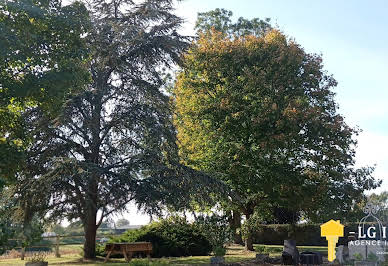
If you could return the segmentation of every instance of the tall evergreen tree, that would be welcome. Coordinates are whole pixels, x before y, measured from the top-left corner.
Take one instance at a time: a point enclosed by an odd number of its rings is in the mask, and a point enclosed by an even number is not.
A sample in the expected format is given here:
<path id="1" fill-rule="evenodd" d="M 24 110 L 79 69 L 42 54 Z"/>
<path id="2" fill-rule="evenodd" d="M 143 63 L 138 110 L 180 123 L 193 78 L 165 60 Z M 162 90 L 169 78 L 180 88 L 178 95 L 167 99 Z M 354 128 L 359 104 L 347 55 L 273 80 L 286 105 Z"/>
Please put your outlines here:
<path id="1" fill-rule="evenodd" d="M 213 185 L 204 186 L 202 182 L 213 182 L 204 175 L 179 164 L 174 128 L 169 103 L 170 99 L 164 89 L 166 73 L 171 66 L 179 61 L 180 55 L 187 45 L 186 39 L 176 32 L 182 23 L 181 19 L 173 14 L 172 1 L 148 0 L 140 2 L 112 0 L 114 1 L 93 1 L 88 7 L 91 19 L 91 26 L 86 38 L 91 60 L 89 67 L 92 80 L 85 90 L 72 94 L 67 100 L 64 109 L 54 122 L 38 109 L 32 109 L 25 117 L 30 125 L 34 141 L 29 148 L 31 165 L 21 175 L 16 190 L 19 195 L 23 195 L 24 184 L 29 183 L 28 190 L 34 195 L 43 190 L 46 196 L 41 202 L 49 217 L 65 217 L 70 220 L 81 219 L 85 234 L 84 257 L 89 260 L 95 257 L 96 230 L 103 220 L 112 213 L 124 210 L 129 202 L 133 201 L 146 211 L 152 213 L 159 212 L 164 205 L 178 209 L 187 207 L 192 194 L 201 195 L 207 200 Z"/>

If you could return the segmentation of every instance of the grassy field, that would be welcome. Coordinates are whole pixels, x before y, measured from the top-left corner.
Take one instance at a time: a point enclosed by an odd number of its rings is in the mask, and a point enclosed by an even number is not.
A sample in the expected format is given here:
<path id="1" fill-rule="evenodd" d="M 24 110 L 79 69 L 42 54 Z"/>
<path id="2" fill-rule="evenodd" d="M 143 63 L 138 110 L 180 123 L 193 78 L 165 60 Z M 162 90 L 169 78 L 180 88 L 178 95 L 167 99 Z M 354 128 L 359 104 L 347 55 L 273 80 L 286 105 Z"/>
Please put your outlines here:
<path id="1" fill-rule="evenodd" d="M 327 246 L 297 246 L 299 251 L 299 253 L 306 251 L 309 251 L 320 252 L 322 255 L 327 256 Z M 283 245 L 254 245 L 257 246 L 263 246 L 270 250 L 273 249 L 282 250 L 283 249 Z M 281 255 L 281 251 L 279 253 L 279 251 L 277 252 L 270 252 L 271 255 L 275 256 Z"/>
<path id="2" fill-rule="evenodd" d="M 210 256 L 199 256 L 195 257 L 183 257 L 175 258 L 153 259 L 149 261 L 146 259 L 133 259 L 130 264 L 126 263 L 123 259 L 112 259 L 107 263 L 103 265 L 112 265 L 116 266 L 123 265 L 143 266 L 148 265 L 153 266 L 164 265 L 185 265 L 189 264 L 193 265 L 198 264 L 206 264 L 210 263 Z M 61 258 L 56 258 L 51 254 L 47 259 L 50 265 L 88 265 L 90 266 L 103 264 L 103 260 L 101 257 L 99 261 L 87 262 L 83 262 L 81 258 L 82 245 L 70 245 L 60 247 Z M 256 252 L 246 252 L 242 246 L 232 246 L 228 247 L 226 258 L 226 262 L 242 262 L 254 259 Z M 270 256 L 279 256 L 281 253 L 282 245 L 261 245 L 266 247 L 270 252 Z M 0 265 L 24 265 L 26 261 L 21 261 L 19 257 L 16 259 L 0 259 Z M 301 246 L 298 247 L 300 252 L 307 250 L 314 251 L 318 251 L 324 254 L 327 254 L 327 247 L 321 247 Z M 272 249 L 276 252 L 271 252 Z"/>

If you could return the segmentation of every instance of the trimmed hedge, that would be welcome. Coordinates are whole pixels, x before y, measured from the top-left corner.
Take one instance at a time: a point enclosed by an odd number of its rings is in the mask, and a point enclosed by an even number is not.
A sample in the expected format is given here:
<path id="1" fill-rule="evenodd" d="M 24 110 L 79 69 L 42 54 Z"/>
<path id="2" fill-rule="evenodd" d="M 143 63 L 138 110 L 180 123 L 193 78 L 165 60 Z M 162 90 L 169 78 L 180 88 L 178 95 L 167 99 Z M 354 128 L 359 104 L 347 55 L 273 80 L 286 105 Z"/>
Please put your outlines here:
<path id="1" fill-rule="evenodd" d="M 193 256 L 203 256 L 208 255 L 211 251 L 211 245 L 209 241 L 195 225 L 186 222 L 185 220 L 177 218 L 169 218 L 171 219 L 162 220 L 158 222 L 154 222 L 139 229 L 129 230 L 118 237 L 113 238 L 107 242 L 109 243 L 132 242 L 143 242 L 141 241 L 151 242 L 153 246 L 152 257 L 170 257 Z M 99 246 L 97 250 L 98 255 L 103 255 L 104 246 Z"/>
<path id="2" fill-rule="evenodd" d="M 283 245 L 285 239 L 289 239 L 290 233 L 288 232 L 292 232 L 292 227 L 288 224 L 282 224 L 262 225 L 260 224 L 255 226 L 253 230 L 253 239 L 254 243 L 259 244 L 264 244 Z M 325 238 L 321 236 L 320 228 L 320 224 L 302 224 L 294 226 L 295 230 L 291 238 L 296 240 L 297 245 L 318 246 L 326 246 L 327 242 Z M 358 224 L 353 223 L 351 224 L 346 224 L 345 226 L 344 235 L 347 236 L 349 231 L 357 232 L 357 228 Z M 339 244 L 345 244 L 346 238 L 339 238 Z"/>
<path id="3" fill-rule="evenodd" d="M 31 244 L 32 247 L 27 247 L 26 250 L 28 252 L 48 252 L 52 251 L 52 246 L 53 242 L 49 240 L 45 239 L 40 240 L 42 241 L 36 242 Z M 33 247 L 35 246 L 40 246 L 38 247 Z"/>

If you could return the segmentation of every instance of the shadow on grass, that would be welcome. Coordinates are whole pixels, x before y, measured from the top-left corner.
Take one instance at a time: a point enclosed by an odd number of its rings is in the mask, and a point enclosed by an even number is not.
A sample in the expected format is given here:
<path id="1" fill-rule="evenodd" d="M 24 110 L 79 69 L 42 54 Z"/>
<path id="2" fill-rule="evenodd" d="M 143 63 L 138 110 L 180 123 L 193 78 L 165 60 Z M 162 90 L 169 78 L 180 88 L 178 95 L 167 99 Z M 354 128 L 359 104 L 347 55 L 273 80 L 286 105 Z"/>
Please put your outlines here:
<path id="1" fill-rule="evenodd" d="M 87 265 L 92 266 L 97 265 L 114 266 L 125 265 L 129 266 L 134 265 L 138 266 L 145 265 L 149 266 L 168 265 L 209 265 L 210 261 L 210 256 L 179 257 L 173 258 L 164 258 L 160 259 L 156 258 L 149 259 L 133 259 L 129 264 L 123 259 L 117 259 L 113 258 L 104 264 L 104 258 L 98 256 L 97 260 L 89 261 L 84 261 L 79 254 L 65 254 L 61 258 L 49 257 L 47 260 L 49 261 L 49 265 Z M 243 246 L 236 245 L 228 246 L 227 253 L 225 258 L 227 263 L 246 262 L 252 260 L 257 252 L 245 251 Z M 303 246 L 298 246 L 299 252 L 310 250 L 311 251 L 318 251 L 327 256 L 327 247 Z M 14 266 L 24 265 L 26 261 L 22 261 L 20 259 L 12 259 L 0 260 L 0 265 L 9 265 L 7 266 L 16 265 Z M 282 248 L 282 245 L 262 245 L 270 248 Z M 281 253 L 276 252 L 269 254 L 272 256 L 280 256 Z M 254 245 L 257 246 L 262 246 L 260 245 Z"/>

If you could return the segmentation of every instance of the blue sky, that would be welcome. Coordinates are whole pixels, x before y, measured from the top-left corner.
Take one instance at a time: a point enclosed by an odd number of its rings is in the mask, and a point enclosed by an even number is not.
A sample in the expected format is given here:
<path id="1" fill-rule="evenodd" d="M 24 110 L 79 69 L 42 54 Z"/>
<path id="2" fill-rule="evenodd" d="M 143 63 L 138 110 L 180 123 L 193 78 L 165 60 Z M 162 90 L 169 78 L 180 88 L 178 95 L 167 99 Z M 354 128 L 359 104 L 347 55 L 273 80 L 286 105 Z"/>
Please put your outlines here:
<path id="1" fill-rule="evenodd" d="M 369 1 L 351 0 L 336 1 L 332 0 L 300 0 L 296 1 L 276 0 L 186 0 L 177 4 L 177 14 L 186 19 L 186 23 L 182 31 L 187 34 L 193 34 L 193 28 L 197 13 L 211 10 L 217 8 L 224 8 L 233 11 L 235 18 L 242 16 L 246 18 L 258 17 L 263 18 L 269 17 L 276 26 L 289 36 L 293 38 L 309 52 L 322 54 L 326 71 L 334 75 L 338 83 L 336 100 L 340 107 L 339 112 L 344 115 L 347 123 L 353 126 L 359 126 L 364 132 L 358 137 L 357 162 L 358 166 L 377 164 L 375 174 L 376 178 L 384 180 L 382 187 L 376 191 L 387 190 L 388 182 L 388 71 L 388 33 L 388 2 L 373 0 Z M 148 223 L 148 218 L 141 215 L 135 215 L 135 211 L 132 207 L 129 217 L 132 224 Z"/>

